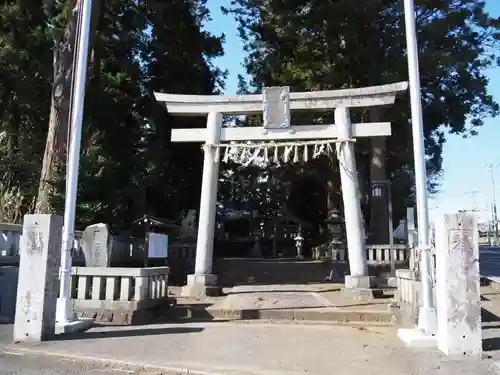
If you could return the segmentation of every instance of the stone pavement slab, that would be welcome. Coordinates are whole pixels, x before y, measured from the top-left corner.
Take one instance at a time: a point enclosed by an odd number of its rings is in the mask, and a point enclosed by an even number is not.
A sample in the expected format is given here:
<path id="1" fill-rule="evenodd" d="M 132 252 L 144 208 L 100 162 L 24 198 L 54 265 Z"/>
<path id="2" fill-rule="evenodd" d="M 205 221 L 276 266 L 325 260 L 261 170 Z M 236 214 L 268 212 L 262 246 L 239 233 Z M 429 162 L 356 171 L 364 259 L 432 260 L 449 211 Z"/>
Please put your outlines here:
<path id="1" fill-rule="evenodd" d="M 333 305 L 328 301 L 315 292 L 315 289 L 306 285 L 260 285 L 252 286 L 248 285 L 246 286 L 237 286 L 233 288 L 226 298 L 219 302 L 213 307 L 224 309 L 279 309 L 332 307 Z"/>
<path id="2" fill-rule="evenodd" d="M 494 363 L 488 360 L 478 361 L 450 361 L 436 352 L 428 352 L 405 349 L 397 338 L 393 328 L 385 327 L 362 329 L 344 326 L 249 323 L 222 323 L 209 323 L 162 324 L 154 326 L 132 327 L 104 327 L 96 328 L 72 338 L 39 344 L 9 345 L 9 350 L 93 360 L 110 361 L 121 365 L 152 366 L 163 369 L 168 373 L 190 374 L 249 375 L 306 375 L 451 375 L 496 375 Z"/>
<path id="3" fill-rule="evenodd" d="M 174 287 L 169 294 L 176 298 L 178 304 L 177 308 L 165 313 L 170 316 L 170 321 L 175 320 L 189 321 L 212 320 L 246 320 L 250 319 L 273 320 L 324 321 L 345 323 L 346 322 L 357 322 L 361 324 L 385 324 L 392 325 L 394 320 L 394 312 L 388 307 L 392 299 L 390 295 L 380 299 L 366 300 L 361 300 L 350 294 L 342 292 L 343 285 L 328 283 L 330 284 L 290 285 L 251 285 L 237 286 L 225 291 L 226 296 L 196 299 L 188 298 L 178 298 Z"/>

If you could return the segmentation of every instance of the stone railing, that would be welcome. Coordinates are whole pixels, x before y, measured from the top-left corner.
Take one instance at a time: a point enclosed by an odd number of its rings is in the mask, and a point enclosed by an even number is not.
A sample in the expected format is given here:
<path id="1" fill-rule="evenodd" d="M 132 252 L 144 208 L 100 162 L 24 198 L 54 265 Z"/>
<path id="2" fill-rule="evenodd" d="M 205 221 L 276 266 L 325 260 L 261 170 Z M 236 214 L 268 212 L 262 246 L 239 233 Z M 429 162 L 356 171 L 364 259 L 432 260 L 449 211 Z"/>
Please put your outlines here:
<path id="1" fill-rule="evenodd" d="M 396 272 L 397 292 L 395 301 L 398 307 L 397 312 L 397 325 L 402 328 L 413 328 L 418 322 L 418 315 L 420 296 L 420 283 L 417 279 L 417 274 L 413 271 L 409 269 L 398 269 Z"/>
<path id="2" fill-rule="evenodd" d="M 19 258 L 19 249 L 22 232 L 22 225 L 20 224 L 0 223 L 0 263 L 13 263 L 18 264 Z M 83 258 L 83 254 L 79 242 L 82 235 L 82 231 L 75 231 L 74 249 L 75 249 L 72 255 L 74 259 Z"/>
<path id="3" fill-rule="evenodd" d="M 90 267 L 72 267 L 72 295 L 75 311 L 94 310 L 131 311 L 147 309 L 163 304 L 168 296 L 168 283 L 169 267 L 133 268 L 112 268 Z"/>
<path id="4" fill-rule="evenodd" d="M 20 239 L 22 231 L 22 225 L 14 224 L 3 224 L 3 222 L 0 226 L 0 256 L 16 256 L 18 255 Z"/>
<path id="5" fill-rule="evenodd" d="M 417 305 L 418 299 L 417 295 L 418 283 L 415 272 L 408 269 L 400 269 L 396 271 L 397 287 L 397 299 L 398 303 L 405 303 L 411 305 Z"/>
<path id="6" fill-rule="evenodd" d="M 0 223 L 0 265 L 19 265 L 19 246 L 22 233 L 22 225 L 16 224 Z M 142 251 L 144 240 L 138 238 L 117 236 L 113 235 L 111 243 L 112 249 L 112 262 L 120 263 L 129 263 L 135 261 L 142 261 L 143 257 Z M 85 260 L 82 248 L 80 242 L 83 232 L 79 231 L 75 231 L 74 248 L 72 252 L 73 264 L 85 264 Z"/>
<path id="7" fill-rule="evenodd" d="M 391 260 L 391 254 L 390 245 L 365 245 L 366 255 L 366 259 L 369 264 L 390 264 Z M 409 260 L 409 251 L 406 245 L 396 244 L 393 247 L 393 252 L 394 258 L 397 263 L 403 263 Z M 331 259 L 341 262 L 347 262 L 348 255 L 345 249 L 337 249 L 331 251 Z M 330 258 L 329 254 L 326 256 Z"/>
<path id="8" fill-rule="evenodd" d="M 174 243 L 169 246 L 168 253 L 168 257 L 171 259 L 195 259 L 196 253 L 196 242 L 191 243 Z"/>

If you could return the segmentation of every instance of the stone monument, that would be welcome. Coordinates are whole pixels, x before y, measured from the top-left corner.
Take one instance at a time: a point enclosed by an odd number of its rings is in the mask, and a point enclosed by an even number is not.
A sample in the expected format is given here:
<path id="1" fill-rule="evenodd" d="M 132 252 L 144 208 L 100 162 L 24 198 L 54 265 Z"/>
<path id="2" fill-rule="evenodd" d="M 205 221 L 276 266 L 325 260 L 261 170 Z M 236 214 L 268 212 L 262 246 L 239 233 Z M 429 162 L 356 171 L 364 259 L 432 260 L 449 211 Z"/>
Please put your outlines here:
<path id="1" fill-rule="evenodd" d="M 475 216 L 470 214 L 460 213 L 451 215 L 444 215 L 436 227 L 436 288 L 438 339 L 438 347 L 445 355 L 480 358 L 482 354 L 480 286 L 478 234 Z"/>
<path id="2" fill-rule="evenodd" d="M 99 223 L 88 226 L 83 232 L 81 240 L 81 244 L 85 259 L 85 265 L 88 267 L 110 267 L 111 263 L 112 237 L 108 225 L 103 223 Z"/>
<path id="3" fill-rule="evenodd" d="M 189 210 L 185 217 L 183 218 L 181 222 L 180 235 L 180 239 L 183 240 L 195 240 L 197 236 L 196 217 L 196 210 Z"/>
<path id="4" fill-rule="evenodd" d="M 20 245 L 20 261 L 13 340 L 17 342 L 37 342 L 47 340 L 55 335 L 56 315 L 56 304 L 58 295 L 59 283 L 58 273 L 60 268 L 62 217 L 53 215 L 25 215 Z"/>

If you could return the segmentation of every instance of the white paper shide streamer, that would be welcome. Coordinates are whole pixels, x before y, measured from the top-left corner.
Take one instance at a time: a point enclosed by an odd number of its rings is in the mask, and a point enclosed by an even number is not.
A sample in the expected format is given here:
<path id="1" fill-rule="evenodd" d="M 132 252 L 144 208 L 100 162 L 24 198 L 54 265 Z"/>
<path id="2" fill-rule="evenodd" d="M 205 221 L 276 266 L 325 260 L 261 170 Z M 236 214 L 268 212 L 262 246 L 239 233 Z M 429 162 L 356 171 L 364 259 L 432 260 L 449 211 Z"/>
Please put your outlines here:
<path id="1" fill-rule="evenodd" d="M 332 144 L 339 142 L 339 139 L 330 139 L 326 140 L 305 141 L 293 142 L 276 142 L 254 143 L 250 142 L 242 143 L 233 143 L 214 145 L 206 145 L 202 147 L 218 148 L 214 157 L 219 160 L 222 153 L 222 163 L 232 162 L 246 166 L 253 165 L 261 166 L 271 163 L 297 163 L 306 162 L 318 158 L 323 155 L 329 155 L 335 153 Z"/>

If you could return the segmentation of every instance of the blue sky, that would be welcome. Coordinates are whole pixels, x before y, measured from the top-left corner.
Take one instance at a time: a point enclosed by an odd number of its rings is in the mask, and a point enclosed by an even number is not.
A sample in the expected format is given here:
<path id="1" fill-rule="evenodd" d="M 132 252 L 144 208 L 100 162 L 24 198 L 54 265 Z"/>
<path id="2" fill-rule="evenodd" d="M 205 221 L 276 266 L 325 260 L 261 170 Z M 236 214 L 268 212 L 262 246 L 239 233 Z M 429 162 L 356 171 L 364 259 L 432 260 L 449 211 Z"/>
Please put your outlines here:
<path id="1" fill-rule="evenodd" d="M 490 171 L 484 168 L 487 163 L 500 163 L 500 118 L 486 119 L 483 127 L 479 129 L 479 135 L 470 139 L 449 135 L 444 148 L 444 170 L 440 193 L 429 202 L 432 217 L 445 213 L 453 213 L 461 209 L 471 209 L 474 204 L 483 212 L 479 215 L 485 219 L 489 217 L 489 209 L 492 199 L 492 188 Z M 237 75 L 245 73 L 242 65 L 245 55 L 242 43 L 237 34 L 237 25 L 231 16 L 223 16 L 220 10 L 220 5 L 229 6 L 230 0 L 210 0 L 212 21 L 207 25 L 207 30 L 217 35 L 226 34 L 225 52 L 224 56 L 216 60 L 216 64 L 223 69 L 228 69 L 230 74 L 227 81 L 226 88 L 226 94 L 235 94 L 237 89 Z M 489 90 L 496 100 L 500 102 L 500 67 L 487 72 L 490 80 Z M 487 9 L 493 16 L 500 16 L 500 0 L 487 0 Z M 497 182 L 496 191 L 497 199 L 500 199 L 500 167 L 497 167 L 495 174 Z M 473 191 L 477 191 L 474 197 Z"/>

